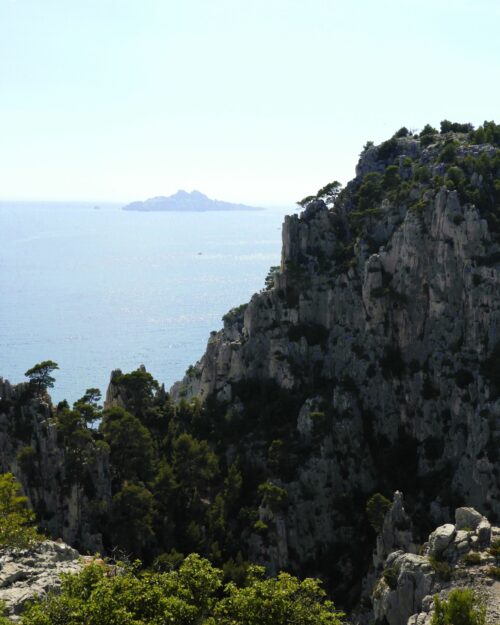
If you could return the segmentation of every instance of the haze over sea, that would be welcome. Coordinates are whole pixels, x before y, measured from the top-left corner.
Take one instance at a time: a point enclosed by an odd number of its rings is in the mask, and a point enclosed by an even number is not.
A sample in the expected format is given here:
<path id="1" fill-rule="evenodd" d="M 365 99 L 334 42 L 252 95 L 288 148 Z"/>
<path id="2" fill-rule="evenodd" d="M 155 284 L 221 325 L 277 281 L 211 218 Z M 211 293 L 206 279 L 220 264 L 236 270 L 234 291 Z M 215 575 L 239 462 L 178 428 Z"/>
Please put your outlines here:
<path id="1" fill-rule="evenodd" d="M 60 365 L 51 394 L 55 402 L 65 398 L 72 403 L 89 387 L 99 387 L 104 394 L 112 369 L 130 371 L 142 364 L 167 388 L 182 376 L 189 365 L 195 363 L 203 353 L 211 331 L 222 328 L 221 316 L 233 307 L 249 300 L 253 293 L 263 288 L 268 268 L 280 262 L 281 226 L 284 215 L 295 209 L 272 209 L 256 212 L 232 212 L 184 213 L 174 212 L 142 213 L 121 211 L 118 205 L 103 205 L 96 211 L 91 203 L 19 203 L 0 202 L 0 209 L 0 375 L 14 383 L 25 380 L 24 372 L 34 364 L 49 358 Z"/>

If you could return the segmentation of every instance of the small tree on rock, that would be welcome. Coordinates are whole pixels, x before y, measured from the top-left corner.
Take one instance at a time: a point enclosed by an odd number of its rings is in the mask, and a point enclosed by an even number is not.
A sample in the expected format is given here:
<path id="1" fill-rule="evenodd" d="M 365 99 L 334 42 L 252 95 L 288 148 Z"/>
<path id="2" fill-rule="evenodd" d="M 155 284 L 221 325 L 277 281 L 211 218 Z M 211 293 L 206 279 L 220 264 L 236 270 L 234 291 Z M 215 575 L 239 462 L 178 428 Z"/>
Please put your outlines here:
<path id="1" fill-rule="evenodd" d="M 42 394 L 44 392 L 49 388 L 53 388 L 56 379 L 51 375 L 54 370 L 59 369 L 58 364 L 51 360 L 46 360 L 35 365 L 25 372 L 25 376 L 29 378 L 30 383 L 38 395 Z"/>

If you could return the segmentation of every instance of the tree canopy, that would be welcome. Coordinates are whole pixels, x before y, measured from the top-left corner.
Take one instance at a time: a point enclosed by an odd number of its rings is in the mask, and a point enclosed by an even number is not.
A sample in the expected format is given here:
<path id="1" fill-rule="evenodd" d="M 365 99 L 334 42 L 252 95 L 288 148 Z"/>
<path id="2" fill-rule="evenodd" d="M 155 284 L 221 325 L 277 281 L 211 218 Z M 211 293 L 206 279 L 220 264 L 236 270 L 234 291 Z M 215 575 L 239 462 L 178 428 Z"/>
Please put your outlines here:
<path id="1" fill-rule="evenodd" d="M 25 376 L 29 378 L 31 385 L 35 388 L 37 393 L 40 394 L 49 388 L 53 388 L 56 379 L 51 375 L 53 371 L 59 369 L 59 367 L 57 363 L 51 360 L 47 360 L 36 364 L 25 372 Z"/>

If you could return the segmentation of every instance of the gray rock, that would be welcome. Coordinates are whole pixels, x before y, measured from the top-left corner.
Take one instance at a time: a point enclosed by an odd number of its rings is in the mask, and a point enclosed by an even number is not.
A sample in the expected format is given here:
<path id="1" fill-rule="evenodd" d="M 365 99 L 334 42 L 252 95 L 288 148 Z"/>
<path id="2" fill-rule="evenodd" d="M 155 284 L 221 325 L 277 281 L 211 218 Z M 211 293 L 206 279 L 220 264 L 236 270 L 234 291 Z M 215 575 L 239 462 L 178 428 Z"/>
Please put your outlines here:
<path id="1" fill-rule="evenodd" d="M 476 530 L 481 547 L 488 547 L 491 542 L 491 525 L 487 518 L 483 517 L 477 527 Z"/>
<path id="2" fill-rule="evenodd" d="M 26 602 L 37 597 L 42 597 L 50 591 L 57 590 L 60 586 L 60 574 L 65 573 L 76 573 L 84 566 L 85 558 L 82 558 L 78 552 L 62 542 L 44 541 L 28 549 L 22 550 L 0 550 L 0 601 L 5 602 L 6 614 L 11 620 L 17 620 Z"/>
<path id="3" fill-rule="evenodd" d="M 391 507 L 385 515 L 381 532 L 377 535 L 377 542 L 376 551 L 374 555 L 374 564 L 376 568 L 385 562 L 388 555 L 398 550 L 405 552 L 414 552 L 416 548 L 413 542 L 412 524 L 410 518 L 405 512 L 404 507 L 403 496 L 401 492 L 397 491 L 394 494 L 393 503 Z"/>
<path id="4" fill-rule="evenodd" d="M 475 530 L 483 519 L 483 516 L 473 508 L 467 507 L 461 507 L 456 510 L 455 515 L 455 521 L 456 529 L 459 530 L 467 529 L 471 530 Z"/>
<path id="5" fill-rule="evenodd" d="M 453 525 L 446 525 L 436 529 L 429 537 L 429 545 L 435 545 L 441 541 L 440 546 L 449 543 L 445 553 L 449 556 L 450 576 L 444 576 L 434 571 L 434 566 L 430 559 L 433 554 L 431 549 L 426 556 L 397 552 L 387 557 L 386 566 L 397 572 L 389 588 L 382 575 L 375 584 L 372 593 L 373 613 L 370 619 L 355 621 L 359 625 L 372 622 L 386 622 L 390 625 L 430 625 L 433 615 L 434 597 L 437 593 L 444 601 L 453 589 L 466 587 L 471 588 L 486 608 L 487 623 L 492 625 L 498 622 L 500 615 L 500 583 L 491 578 L 488 570 L 491 560 L 487 546 L 483 547 L 484 551 L 479 551 L 480 563 L 468 567 L 461 557 L 473 547 L 481 549 L 477 533 L 461 530 L 455 531 Z M 481 521 L 486 529 L 489 525 L 486 518 L 481 517 Z M 489 527 L 490 533 L 497 535 L 498 529 Z M 463 510 L 457 516 L 463 515 Z"/>
<path id="6" fill-rule="evenodd" d="M 439 557 L 448 547 L 454 538 L 455 534 L 455 526 L 448 524 L 438 527 L 429 537 L 429 555 L 435 557 Z"/>

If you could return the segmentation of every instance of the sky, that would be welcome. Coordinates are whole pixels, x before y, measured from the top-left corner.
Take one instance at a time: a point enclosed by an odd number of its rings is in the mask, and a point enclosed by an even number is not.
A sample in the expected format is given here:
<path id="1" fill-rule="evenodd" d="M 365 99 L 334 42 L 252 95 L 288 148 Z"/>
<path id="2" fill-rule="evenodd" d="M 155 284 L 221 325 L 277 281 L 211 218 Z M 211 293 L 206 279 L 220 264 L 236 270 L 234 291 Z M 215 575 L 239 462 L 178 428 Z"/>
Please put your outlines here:
<path id="1" fill-rule="evenodd" d="M 335 179 L 345 184 L 351 177 L 365 141 L 382 142 L 403 125 L 413 130 L 448 119 L 478 125 L 486 119 L 499 121 L 500 87 L 500 3 L 496 0 L 246 0 L 0 0 L 0 199 L 88 200 L 126 202 L 195 188 L 215 198 L 262 205 L 291 204 Z"/>

